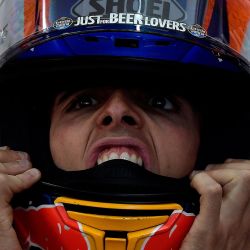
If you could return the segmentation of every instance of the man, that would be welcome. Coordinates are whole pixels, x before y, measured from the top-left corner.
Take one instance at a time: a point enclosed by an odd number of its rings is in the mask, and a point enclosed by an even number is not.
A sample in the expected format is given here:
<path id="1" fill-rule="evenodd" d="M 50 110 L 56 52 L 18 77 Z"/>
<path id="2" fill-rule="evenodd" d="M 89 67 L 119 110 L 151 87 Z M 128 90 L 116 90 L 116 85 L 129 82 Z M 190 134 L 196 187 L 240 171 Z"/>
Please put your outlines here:
<path id="1" fill-rule="evenodd" d="M 79 72 L 90 73 L 96 88 L 84 82 L 84 88 L 72 91 L 67 90 L 58 91 L 53 103 L 50 116 L 49 143 L 53 161 L 57 168 L 68 171 L 77 171 L 89 169 L 118 158 L 133 162 L 158 175 L 169 177 L 180 178 L 189 175 L 191 185 L 200 194 L 200 211 L 184 240 L 180 244 L 180 249 L 250 249 L 249 236 L 250 232 L 249 225 L 250 210 L 249 206 L 250 166 L 249 160 L 228 159 L 219 164 L 202 165 L 203 170 L 194 170 L 201 145 L 204 122 L 203 115 L 196 111 L 196 106 L 187 93 L 183 94 L 183 83 L 175 89 L 151 88 L 144 90 L 140 87 L 131 85 L 129 81 L 115 84 L 101 83 L 93 72 L 104 73 L 107 68 L 113 70 L 120 68 L 124 75 L 120 76 L 138 83 L 138 72 L 143 72 L 143 79 L 147 79 L 147 72 L 162 79 L 166 69 L 168 78 L 174 67 L 169 62 L 188 62 L 188 65 L 174 64 L 180 72 L 185 72 L 187 76 L 202 80 L 201 76 L 217 80 L 222 72 L 231 76 L 229 72 L 236 72 L 236 80 L 250 67 L 245 60 L 216 40 L 209 40 L 204 29 L 197 25 L 188 26 L 184 21 L 177 21 L 183 13 L 191 19 L 193 12 L 176 3 L 170 9 L 172 19 L 160 18 L 153 12 L 151 17 L 132 12 L 126 13 L 113 12 L 102 15 L 87 15 L 83 18 L 79 17 L 74 19 L 74 13 L 82 8 L 75 2 L 68 17 L 62 16 L 59 9 L 51 7 L 51 21 L 53 25 L 53 32 L 46 34 L 46 30 L 41 35 L 42 44 L 33 40 L 35 48 L 19 54 L 19 59 L 6 66 L 7 72 L 13 72 L 13 64 L 15 72 L 23 73 L 22 77 L 32 76 L 47 77 L 46 73 L 55 68 L 56 75 L 52 82 L 57 81 L 66 83 L 71 78 L 72 82 L 76 79 L 79 84 L 82 80 Z M 13 226 L 13 213 L 10 202 L 14 194 L 30 187 L 39 180 L 41 173 L 32 164 L 27 153 L 14 151 L 4 146 L 0 152 L 1 171 L 0 180 L 0 241 L 2 249 L 22 249 Z M 202 8 L 198 12 L 207 18 L 211 17 L 210 9 Z M 73 60 L 54 61 L 49 59 L 60 59 L 62 54 L 65 58 L 70 55 L 78 56 Z M 20 55 L 26 57 L 29 67 L 21 67 Z M 84 33 L 75 37 L 74 29 Z M 50 46 L 57 49 L 51 53 Z M 98 29 L 99 23 L 105 31 Z M 218 105 L 218 101 L 208 105 Z M 215 20 L 211 19 L 211 28 Z M 189 58 L 187 52 L 194 55 Z M 91 55 L 94 59 L 92 67 Z M 213 11 L 217 14 L 215 5 Z M 98 26 L 92 26 L 92 21 Z M 54 46 L 53 41 L 59 42 Z M 134 32 L 127 32 L 130 28 Z M 180 84 L 176 80 L 174 85 Z M 168 249 L 166 245 L 161 249 Z M 90 25 L 85 27 L 85 22 Z M 72 27 L 72 33 L 68 32 Z M 105 69 L 99 72 L 99 68 Z M 112 71 L 108 71 L 110 77 Z M 223 37 L 222 32 L 219 37 Z M 115 57 L 114 61 L 110 57 Z M 44 62 L 41 57 L 45 57 Z M 178 75 L 175 70 L 174 75 Z"/>

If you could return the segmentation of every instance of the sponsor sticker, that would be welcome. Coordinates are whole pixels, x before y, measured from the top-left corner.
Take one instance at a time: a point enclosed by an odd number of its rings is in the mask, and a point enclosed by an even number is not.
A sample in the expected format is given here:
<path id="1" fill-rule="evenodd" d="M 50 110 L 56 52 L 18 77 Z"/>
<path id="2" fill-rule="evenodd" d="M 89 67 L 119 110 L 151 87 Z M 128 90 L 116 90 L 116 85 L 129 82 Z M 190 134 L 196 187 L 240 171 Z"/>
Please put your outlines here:
<path id="1" fill-rule="evenodd" d="M 53 27 L 58 30 L 66 29 L 73 25 L 74 27 L 81 26 L 94 25 L 107 24 L 118 24 L 137 25 L 141 25 L 160 28 L 182 32 L 186 32 L 186 24 L 182 22 L 173 21 L 173 20 L 159 18 L 153 17 L 143 16 L 142 14 L 124 13 L 111 13 L 108 15 L 86 16 L 82 16 L 78 17 L 75 21 L 70 18 L 63 17 L 54 22 Z"/>
<path id="2" fill-rule="evenodd" d="M 71 18 L 65 17 L 61 17 L 61 18 L 57 20 L 53 23 L 53 27 L 58 30 L 61 30 L 69 28 L 73 23 L 73 20 Z"/>
<path id="3" fill-rule="evenodd" d="M 204 28 L 197 24 L 193 25 L 191 25 L 187 27 L 188 32 L 192 35 L 199 38 L 205 38 L 207 36 L 207 32 Z"/>

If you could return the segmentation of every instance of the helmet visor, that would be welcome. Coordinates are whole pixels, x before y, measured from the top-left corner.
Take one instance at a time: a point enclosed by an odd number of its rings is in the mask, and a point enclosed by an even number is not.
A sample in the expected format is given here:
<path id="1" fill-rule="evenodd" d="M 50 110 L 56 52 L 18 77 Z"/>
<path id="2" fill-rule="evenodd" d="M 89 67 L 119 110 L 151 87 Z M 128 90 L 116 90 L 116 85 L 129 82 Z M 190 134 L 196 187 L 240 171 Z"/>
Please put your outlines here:
<path id="1" fill-rule="evenodd" d="M 186 0 L 87 0 L 83 1 L 79 0 L 25 0 L 17 1 L 13 0 L 3 1 L 0 5 L 0 56 L 1 60 L 8 60 L 6 53 L 10 56 L 18 52 L 13 47 L 19 52 L 26 48 L 31 48 L 38 44 L 59 36 L 65 36 L 77 32 L 85 32 L 105 30 L 133 31 L 140 33 L 151 33 L 169 36 L 202 43 L 209 38 L 209 42 L 219 43 L 224 49 L 229 48 L 240 54 L 249 61 L 250 57 L 250 1 L 238 0 L 236 5 L 235 1 L 231 0 L 218 1 L 214 0 L 194 0 L 192 1 Z"/>

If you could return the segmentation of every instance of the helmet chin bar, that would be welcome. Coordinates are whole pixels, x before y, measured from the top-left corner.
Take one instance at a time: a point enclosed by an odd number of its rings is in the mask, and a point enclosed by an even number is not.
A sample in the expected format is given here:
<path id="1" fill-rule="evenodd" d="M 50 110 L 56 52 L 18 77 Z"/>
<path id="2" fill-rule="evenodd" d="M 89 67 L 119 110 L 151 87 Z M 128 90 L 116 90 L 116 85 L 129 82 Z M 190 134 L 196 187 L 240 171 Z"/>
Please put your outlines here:
<path id="1" fill-rule="evenodd" d="M 89 200 L 117 202 L 136 203 L 172 202 L 191 201 L 197 201 L 197 195 L 194 190 L 190 187 L 188 177 L 177 179 L 158 175 L 153 173 L 134 163 L 124 160 L 111 160 L 89 169 L 81 171 L 64 171 L 56 168 L 42 179 L 42 184 L 45 189 L 49 189 L 60 195 L 68 195 L 75 198 L 84 198 Z"/>
<path id="2" fill-rule="evenodd" d="M 170 249 L 175 250 L 179 249 L 184 238 L 188 232 L 198 212 L 198 194 L 190 187 L 188 178 L 178 179 L 165 177 L 154 174 L 135 164 L 124 160 L 111 160 L 87 170 L 67 172 L 59 169 L 52 170 L 48 175 L 44 175 L 42 181 L 29 190 L 15 197 L 13 201 L 14 213 L 14 225 L 23 248 L 28 249 L 33 246 L 43 249 L 54 250 L 54 249 L 113 250 Z"/>

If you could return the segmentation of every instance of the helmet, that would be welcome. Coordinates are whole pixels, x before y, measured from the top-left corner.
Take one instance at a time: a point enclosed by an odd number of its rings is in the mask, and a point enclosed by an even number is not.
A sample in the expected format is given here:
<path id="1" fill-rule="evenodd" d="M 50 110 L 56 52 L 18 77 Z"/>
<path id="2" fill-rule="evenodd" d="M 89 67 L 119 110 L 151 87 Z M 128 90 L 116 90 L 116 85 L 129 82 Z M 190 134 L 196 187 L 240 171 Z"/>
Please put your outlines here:
<path id="1" fill-rule="evenodd" d="M 249 47 L 249 4 L 245 1 L 240 1 L 236 9 L 232 1 L 195 1 L 191 8 L 189 2 L 184 0 L 162 1 L 130 0 L 117 3 L 108 0 L 100 2 L 69 0 L 66 4 L 56 0 L 50 1 L 46 0 L 33 2 L 23 1 L 17 4 L 14 1 L 1 6 L 1 64 L 14 55 L 23 58 L 52 58 L 84 56 L 103 56 L 140 58 L 165 60 L 199 64 L 232 70 L 237 70 L 237 66 L 247 68 L 250 56 Z"/>
<path id="2" fill-rule="evenodd" d="M 198 211 L 198 196 L 189 186 L 187 178 L 175 179 L 155 175 L 124 161 L 113 161 L 97 168 L 76 172 L 65 172 L 53 167 L 48 150 L 47 138 L 49 118 L 45 122 L 41 117 L 47 116 L 49 103 L 55 91 L 65 87 L 69 81 L 79 83 L 79 79 L 88 79 L 86 85 L 93 85 L 93 79 L 100 83 L 107 75 L 118 76 L 122 84 L 129 85 L 132 78 L 138 86 L 152 74 L 163 85 L 163 79 L 174 79 L 174 86 L 185 91 L 204 113 L 204 122 L 200 158 L 197 162 L 197 168 L 204 166 L 204 162 L 224 159 L 227 155 L 248 158 L 249 151 L 239 152 L 236 147 L 239 141 L 246 147 L 249 140 L 245 129 L 249 121 L 245 88 L 249 80 L 250 40 L 250 5 L 248 1 L 241 0 L 237 1 L 227 0 L 220 1 L 212 0 L 203 1 L 171 0 L 124 0 L 120 1 L 104 0 L 54 0 L 20 1 L 8 0 L 0 4 L 0 50 L 1 80 L 5 95 L 1 100 L 10 109 L 1 111 L 3 115 L 1 143 L 30 152 L 33 162 L 44 171 L 44 179 L 33 188 L 22 194 L 12 202 L 15 207 L 14 220 L 16 229 L 24 248 L 37 247 L 44 249 L 137 249 L 179 249 L 182 241 L 191 226 Z M 13 113 L 20 122 L 18 129 L 13 127 Z M 20 79 L 29 85 L 29 94 Z M 58 75 L 63 79 L 66 84 L 58 83 Z M 53 84 L 48 87 L 44 86 L 48 80 Z M 175 81 L 180 75 L 184 76 L 181 81 Z M 224 142 L 223 146 L 217 142 L 218 138 Z M 33 116 L 34 109 L 39 116 Z M 219 94 L 223 94 L 223 104 Z"/>

